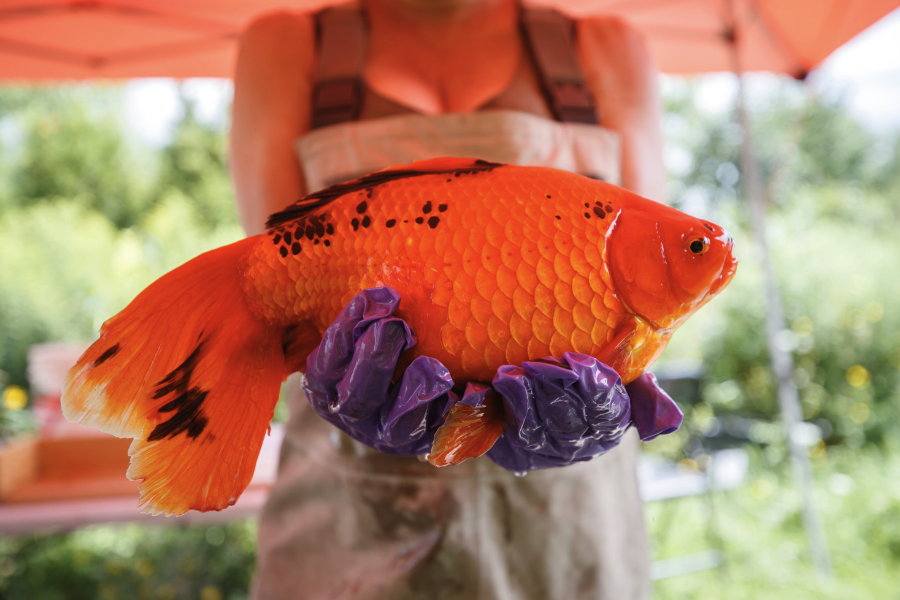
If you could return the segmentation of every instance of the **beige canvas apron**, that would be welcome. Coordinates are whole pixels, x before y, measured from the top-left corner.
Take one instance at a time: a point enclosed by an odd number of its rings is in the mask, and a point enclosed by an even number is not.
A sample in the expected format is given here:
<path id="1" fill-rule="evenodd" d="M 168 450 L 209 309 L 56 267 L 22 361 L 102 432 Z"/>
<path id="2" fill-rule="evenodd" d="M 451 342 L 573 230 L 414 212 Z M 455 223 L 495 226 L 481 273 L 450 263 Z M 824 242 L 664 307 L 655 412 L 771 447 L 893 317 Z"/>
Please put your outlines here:
<path id="1" fill-rule="evenodd" d="M 484 457 L 439 470 L 415 458 L 400 458 L 378 454 L 349 439 L 317 416 L 306 404 L 296 377 L 289 381 L 290 417 L 282 450 L 279 476 L 260 521 L 257 571 L 252 592 L 256 600 L 292 599 L 427 600 L 635 600 L 649 597 L 648 551 L 643 512 L 636 479 L 637 437 L 633 430 L 610 452 L 587 463 L 515 476 Z M 334 125 L 310 132 L 297 142 L 296 147 L 310 191 L 385 167 L 440 156 L 475 157 L 509 164 L 550 166 L 619 182 L 619 142 L 615 133 L 594 125 L 556 122 L 516 111 L 491 110 L 472 113 L 434 116 L 407 115 Z"/>

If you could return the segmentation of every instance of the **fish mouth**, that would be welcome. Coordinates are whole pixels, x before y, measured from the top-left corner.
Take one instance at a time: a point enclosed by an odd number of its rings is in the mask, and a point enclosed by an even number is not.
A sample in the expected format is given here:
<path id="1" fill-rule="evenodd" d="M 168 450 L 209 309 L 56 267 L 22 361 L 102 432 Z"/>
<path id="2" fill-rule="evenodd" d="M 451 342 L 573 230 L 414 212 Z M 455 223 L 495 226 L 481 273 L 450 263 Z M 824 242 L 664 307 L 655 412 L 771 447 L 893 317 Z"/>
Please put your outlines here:
<path id="1" fill-rule="evenodd" d="M 718 278 L 714 280 L 707 294 L 707 301 L 723 290 L 733 279 L 739 262 L 733 253 L 733 238 L 728 234 L 727 251 L 726 258 L 723 264 L 722 269 Z"/>
<path id="2" fill-rule="evenodd" d="M 684 309 L 663 319 L 655 320 L 639 313 L 626 305 L 627 309 L 634 315 L 650 325 L 660 334 L 670 334 L 682 324 L 692 315 L 722 291 L 734 278 L 739 260 L 732 254 L 733 242 L 729 234 L 726 257 L 717 277 L 712 280 L 708 289 L 705 293 L 691 301 L 688 294 L 670 277 L 669 281 L 670 287 L 676 298 L 682 296 Z"/>

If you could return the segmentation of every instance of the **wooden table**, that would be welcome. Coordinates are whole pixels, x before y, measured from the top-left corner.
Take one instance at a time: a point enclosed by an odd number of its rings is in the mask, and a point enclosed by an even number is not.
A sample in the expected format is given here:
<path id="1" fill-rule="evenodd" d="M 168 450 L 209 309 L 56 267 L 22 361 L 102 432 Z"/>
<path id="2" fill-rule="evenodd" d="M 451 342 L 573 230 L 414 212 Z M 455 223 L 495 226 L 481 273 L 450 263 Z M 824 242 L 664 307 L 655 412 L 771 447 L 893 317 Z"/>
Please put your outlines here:
<path id="1" fill-rule="evenodd" d="M 265 438 L 251 483 L 234 506 L 219 512 L 200 513 L 192 511 L 178 518 L 149 515 L 139 512 L 137 483 L 127 480 L 125 474 L 128 464 L 127 450 L 131 440 L 95 434 L 69 438 L 21 440 L 4 448 L 0 458 L 0 534 L 16 535 L 47 531 L 63 531 L 98 523 L 149 522 L 160 524 L 213 523 L 257 516 L 265 502 L 276 477 L 279 452 L 284 433 L 281 424 L 273 424 L 270 435 Z"/>

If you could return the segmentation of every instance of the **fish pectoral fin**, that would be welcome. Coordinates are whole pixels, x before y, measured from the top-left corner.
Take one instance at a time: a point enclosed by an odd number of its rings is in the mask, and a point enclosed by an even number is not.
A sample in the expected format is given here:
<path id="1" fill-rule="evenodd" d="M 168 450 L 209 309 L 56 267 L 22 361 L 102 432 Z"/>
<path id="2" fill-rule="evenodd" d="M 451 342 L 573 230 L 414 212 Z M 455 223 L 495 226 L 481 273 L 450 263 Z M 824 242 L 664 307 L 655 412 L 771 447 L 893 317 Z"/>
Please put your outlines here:
<path id="1" fill-rule="evenodd" d="M 628 326 L 623 326 L 622 328 L 608 345 L 606 351 L 600 356 L 596 357 L 598 361 L 609 366 L 621 374 L 627 365 L 630 357 L 629 345 L 636 332 L 634 324 L 633 323 Z"/>
<path id="2" fill-rule="evenodd" d="M 505 429 L 502 400 L 496 392 L 487 392 L 482 406 L 474 407 L 459 401 L 449 411 L 442 426 L 437 430 L 431 451 L 427 457 L 428 462 L 437 467 L 441 467 L 459 464 L 468 459 L 481 456 L 490 450 Z"/>
<path id="3" fill-rule="evenodd" d="M 99 340 L 88 349 L 66 376 L 62 398 L 62 408 L 67 419 L 122 437 L 131 437 L 129 478 L 139 480 L 140 503 L 146 512 L 181 515 L 191 509 L 202 511 L 221 510 L 234 503 L 249 483 L 278 397 L 284 362 L 281 346 L 283 329 L 258 321 L 249 310 L 241 286 L 239 261 L 256 240 L 252 238 L 201 255 L 154 282 L 122 311 L 104 323 Z"/>
<path id="4" fill-rule="evenodd" d="M 316 327 L 309 321 L 305 321 L 286 330 L 282 340 L 282 348 L 285 359 L 283 378 L 285 379 L 294 372 L 305 372 L 307 356 L 318 346 L 322 339 L 322 335 Z"/>

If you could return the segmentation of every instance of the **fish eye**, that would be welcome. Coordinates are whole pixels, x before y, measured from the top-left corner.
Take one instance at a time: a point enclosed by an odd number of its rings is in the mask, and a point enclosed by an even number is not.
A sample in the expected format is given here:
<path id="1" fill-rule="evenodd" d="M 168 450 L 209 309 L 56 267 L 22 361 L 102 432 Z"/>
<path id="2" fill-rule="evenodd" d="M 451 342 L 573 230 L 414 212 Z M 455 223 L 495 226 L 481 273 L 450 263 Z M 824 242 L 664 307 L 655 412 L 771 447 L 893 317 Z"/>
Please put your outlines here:
<path id="1" fill-rule="evenodd" d="M 688 247 L 693 254 L 700 255 L 706 252 L 709 248 L 710 243 L 708 238 L 704 237 L 700 238 L 695 238 L 688 243 Z"/>

